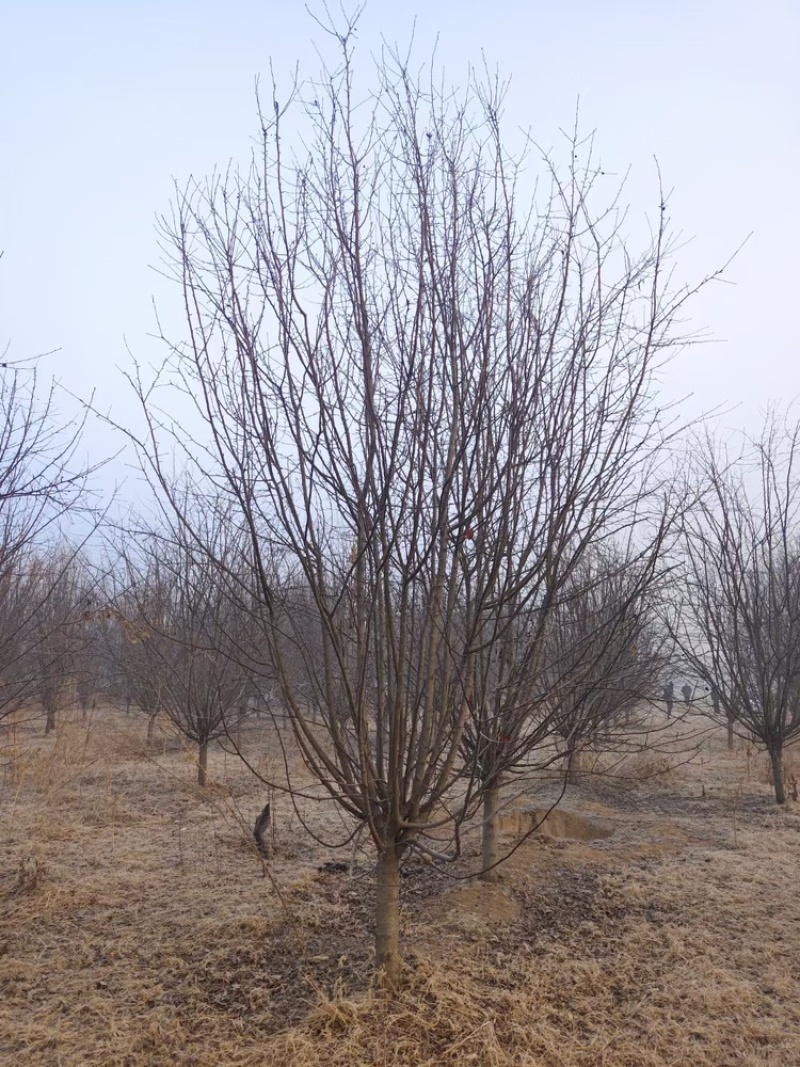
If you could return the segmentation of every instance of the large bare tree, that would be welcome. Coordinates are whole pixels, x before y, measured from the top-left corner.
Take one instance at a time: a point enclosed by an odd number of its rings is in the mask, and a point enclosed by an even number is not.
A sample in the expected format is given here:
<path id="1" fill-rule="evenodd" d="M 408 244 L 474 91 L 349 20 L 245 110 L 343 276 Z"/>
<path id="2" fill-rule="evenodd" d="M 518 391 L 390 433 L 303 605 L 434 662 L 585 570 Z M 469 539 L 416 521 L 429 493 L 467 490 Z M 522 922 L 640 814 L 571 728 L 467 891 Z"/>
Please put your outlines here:
<path id="1" fill-rule="evenodd" d="M 638 253 L 625 244 L 621 211 L 586 143 L 568 139 L 566 167 L 544 157 L 545 197 L 532 192 L 524 167 L 533 154 L 515 156 L 502 144 L 502 89 L 472 79 L 462 93 L 413 75 L 405 59 L 388 51 L 378 62 L 372 92 L 356 89 L 351 28 L 337 35 L 338 64 L 260 112 L 260 144 L 250 167 L 183 188 L 163 229 L 165 256 L 180 286 L 188 330 L 154 384 L 137 383 L 150 432 L 139 444 L 156 484 L 200 546 L 205 538 L 173 488 L 174 448 L 182 449 L 193 480 L 245 534 L 266 647 L 304 759 L 338 804 L 369 831 L 377 856 L 376 960 L 391 982 L 398 973 L 399 860 L 410 847 L 438 849 L 443 828 L 456 827 L 487 797 L 490 822 L 500 781 L 553 727 L 529 696 L 531 679 L 539 674 L 547 615 L 588 547 L 617 539 L 635 526 L 646 541 L 660 535 L 668 489 L 661 451 L 667 429 L 653 399 L 656 372 L 680 337 L 675 320 L 689 292 L 669 289 L 667 205 L 659 202 L 651 238 Z M 173 416 L 188 397 L 200 415 Z M 185 399 L 166 398 L 170 385 Z"/>
<path id="2" fill-rule="evenodd" d="M 800 736 L 800 426 L 772 413 L 759 439 L 748 439 L 740 455 L 732 460 L 709 438 L 698 449 L 696 478 L 709 490 L 685 526 L 686 582 L 672 619 L 672 628 L 688 666 L 711 688 L 713 713 L 765 747 L 770 757 L 776 802 L 786 802 L 782 754 L 787 743 Z"/>

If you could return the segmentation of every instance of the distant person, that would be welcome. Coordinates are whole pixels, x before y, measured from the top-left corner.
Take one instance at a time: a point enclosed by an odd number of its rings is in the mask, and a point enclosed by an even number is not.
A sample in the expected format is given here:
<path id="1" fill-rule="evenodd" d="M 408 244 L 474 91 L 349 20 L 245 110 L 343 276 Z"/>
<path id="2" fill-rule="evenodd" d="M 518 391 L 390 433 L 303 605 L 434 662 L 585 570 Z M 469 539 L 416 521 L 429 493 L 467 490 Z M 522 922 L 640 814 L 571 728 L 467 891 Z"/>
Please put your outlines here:
<path id="1" fill-rule="evenodd" d="M 671 718 L 674 704 L 674 683 L 670 679 L 664 688 L 664 698 L 666 705 L 667 718 Z"/>
<path id="2" fill-rule="evenodd" d="M 691 687 L 688 682 L 683 685 L 681 690 L 685 704 L 690 705 L 693 691 Z"/>

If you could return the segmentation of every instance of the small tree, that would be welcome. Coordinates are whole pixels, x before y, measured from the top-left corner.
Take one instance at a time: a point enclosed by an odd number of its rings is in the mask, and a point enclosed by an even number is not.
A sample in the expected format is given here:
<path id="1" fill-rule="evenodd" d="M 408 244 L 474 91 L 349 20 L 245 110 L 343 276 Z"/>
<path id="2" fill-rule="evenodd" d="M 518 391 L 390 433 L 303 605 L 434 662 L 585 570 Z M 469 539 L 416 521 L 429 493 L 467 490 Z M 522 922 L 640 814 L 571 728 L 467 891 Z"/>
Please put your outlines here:
<path id="1" fill-rule="evenodd" d="M 148 532 L 138 535 L 140 554 L 137 559 L 129 547 L 125 552 L 124 620 L 135 652 L 126 654 L 126 670 L 137 674 L 137 690 L 152 718 L 161 709 L 184 736 L 198 746 L 198 785 L 206 786 L 209 743 L 226 733 L 226 723 L 240 715 L 247 679 L 241 663 L 244 653 L 235 635 L 242 630 L 233 616 L 233 609 L 205 556 L 196 557 L 185 542 Z"/>
<path id="2" fill-rule="evenodd" d="M 28 552 L 18 553 L 13 565 L 0 580 L 0 640 L 4 662 L 0 700 L 4 715 L 16 709 L 37 707 L 45 712 L 45 734 L 55 729 L 57 710 L 73 701 L 86 637 L 83 619 L 91 593 L 92 580 L 82 560 L 73 549 L 53 547 L 44 557 Z"/>
<path id="3" fill-rule="evenodd" d="M 105 624 L 103 631 L 103 657 L 106 661 L 112 697 L 124 706 L 128 715 L 133 705 L 147 716 L 147 744 L 153 744 L 157 719 L 161 706 L 161 681 L 157 649 L 151 641 L 151 631 L 147 625 L 137 621 L 141 613 L 136 601 L 130 594 L 131 567 L 128 560 L 117 560 L 117 566 L 112 573 L 111 587 L 99 610 Z"/>
<path id="4" fill-rule="evenodd" d="M 31 649 L 33 621 L 30 609 L 36 603 L 41 591 L 38 575 L 40 563 L 31 552 L 19 549 L 5 558 L 0 566 L 0 720 L 29 704 L 35 697 L 36 677 L 30 653 Z"/>
<path id="5" fill-rule="evenodd" d="M 38 684 L 36 659 L 31 649 L 43 640 L 42 622 L 49 600 L 58 595 L 47 580 L 59 581 L 66 562 L 62 549 L 57 549 L 59 527 L 65 516 L 86 511 L 88 470 L 74 461 L 83 424 L 61 420 L 55 406 L 55 384 L 44 384 L 35 361 L 7 361 L 5 351 L 0 366 L 0 719 L 31 702 Z M 47 559 L 61 553 L 61 563 L 49 564 Z"/>
<path id="6" fill-rule="evenodd" d="M 86 639 L 85 622 L 91 605 L 92 583 L 80 559 L 70 553 L 52 556 L 37 568 L 35 607 L 30 628 L 28 653 L 30 674 L 34 680 L 34 691 L 46 716 L 45 734 L 55 730 L 57 711 L 73 701 Z"/>
<path id="7" fill-rule="evenodd" d="M 663 575 L 657 569 L 660 551 L 643 558 L 631 559 L 619 551 L 591 552 L 577 568 L 551 616 L 548 626 L 542 685 L 556 717 L 568 761 L 568 779 L 574 783 L 580 774 L 582 753 L 592 742 L 629 747 L 634 741 L 630 718 L 659 692 L 659 682 L 668 659 L 667 644 L 657 620 L 657 599 Z"/>
<path id="8" fill-rule="evenodd" d="M 686 523 L 686 577 L 681 597 L 670 624 L 686 661 L 714 694 L 711 713 L 733 721 L 747 736 L 763 743 L 770 757 L 776 803 L 786 802 L 782 755 L 786 744 L 800 733 L 800 425 L 782 424 L 775 415 L 769 417 L 760 439 L 748 440 L 741 455 L 730 463 L 709 440 L 698 450 L 697 479 L 709 488 L 703 504 Z"/>

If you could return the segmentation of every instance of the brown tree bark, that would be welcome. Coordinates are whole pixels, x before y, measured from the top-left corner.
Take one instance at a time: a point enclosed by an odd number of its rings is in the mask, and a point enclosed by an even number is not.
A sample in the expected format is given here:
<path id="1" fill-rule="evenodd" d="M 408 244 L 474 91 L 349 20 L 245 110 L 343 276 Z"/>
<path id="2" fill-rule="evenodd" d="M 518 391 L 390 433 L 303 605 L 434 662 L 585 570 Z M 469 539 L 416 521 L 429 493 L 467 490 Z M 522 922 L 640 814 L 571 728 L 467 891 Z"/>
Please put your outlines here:
<path id="1" fill-rule="evenodd" d="M 400 970 L 399 932 L 399 891 L 400 883 L 399 852 L 395 843 L 387 846 L 380 855 L 377 867 L 375 945 L 376 970 L 382 973 L 384 982 L 390 987 L 397 986 Z"/>
<path id="2" fill-rule="evenodd" d="M 571 785 L 576 785 L 580 780 L 582 769 L 583 744 L 577 744 L 570 755 L 567 767 L 567 782 Z"/>
<path id="3" fill-rule="evenodd" d="M 486 881 L 494 881 L 498 879 L 499 841 L 499 817 L 500 789 L 499 784 L 487 789 L 484 795 L 483 810 L 482 851 L 482 871 L 480 877 Z"/>
<path id="4" fill-rule="evenodd" d="M 207 783 L 208 746 L 207 740 L 200 743 L 199 747 L 198 770 L 198 785 L 204 787 Z"/>
<path id="5" fill-rule="evenodd" d="M 773 747 L 770 751 L 770 756 L 772 773 L 776 802 L 779 805 L 786 803 L 786 795 L 783 764 L 782 757 L 782 746 L 780 747 Z"/>

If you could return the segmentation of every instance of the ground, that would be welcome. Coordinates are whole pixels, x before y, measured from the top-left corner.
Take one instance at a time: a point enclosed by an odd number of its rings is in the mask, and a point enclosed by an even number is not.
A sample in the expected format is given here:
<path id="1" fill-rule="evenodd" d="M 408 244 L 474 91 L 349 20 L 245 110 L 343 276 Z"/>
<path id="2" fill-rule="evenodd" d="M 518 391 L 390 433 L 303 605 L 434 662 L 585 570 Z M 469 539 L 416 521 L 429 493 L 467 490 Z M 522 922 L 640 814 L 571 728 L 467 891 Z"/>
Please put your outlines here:
<path id="1" fill-rule="evenodd" d="M 268 794 L 234 754 L 216 748 L 210 756 L 211 788 L 197 789 L 195 755 L 165 731 L 155 752 L 145 746 L 145 720 L 103 707 L 86 720 L 65 713 L 55 737 L 43 738 L 39 721 L 7 723 L 0 739 L 0 995 L 0 1063 L 35 1067 L 271 1067 L 476 1064 L 480 1067 L 720 1067 L 800 1064 L 800 808 L 771 801 L 765 760 L 742 741 L 729 754 L 722 731 L 707 734 L 692 756 L 690 744 L 630 759 L 610 776 L 591 769 L 563 800 L 564 811 L 614 833 L 588 841 L 558 836 L 570 820 L 522 843 L 492 885 L 469 878 L 478 861 L 473 843 L 455 868 L 410 863 L 403 880 L 403 948 L 407 964 L 400 989 L 391 995 L 371 985 L 371 873 L 367 856 L 358 856 L 354 874 L 324 865 L 351 859 L 331 846 L 346 832 L 329 804 L 309 796 L 294 810 L 284 793 L 274 793 L 274 858 L 264 864 L 252 840 L 252 825 Z M 268 726 L 255 724 L 242 739 L 254 767 L 279 778 L 284 759 Z M 507 800 L 513 810 L 546 805 L 554 786 L 542 781 Z M 513 846 L 525 817 L 510 813 L 506 843 Z M 675 738 L 706 729 L 700 720 L 674 728 Z"/>

